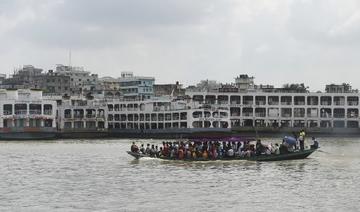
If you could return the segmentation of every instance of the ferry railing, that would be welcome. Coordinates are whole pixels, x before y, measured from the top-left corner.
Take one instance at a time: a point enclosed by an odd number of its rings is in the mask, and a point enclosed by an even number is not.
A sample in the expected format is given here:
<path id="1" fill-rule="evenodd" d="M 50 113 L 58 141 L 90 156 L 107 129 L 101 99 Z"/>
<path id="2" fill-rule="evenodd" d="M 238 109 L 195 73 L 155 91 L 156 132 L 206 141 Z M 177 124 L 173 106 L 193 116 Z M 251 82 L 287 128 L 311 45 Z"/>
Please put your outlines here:
<path id="1" fill-rule="evenodd" d="M 41 110 L 29 110 L 29 114 L 34 115 L 41 115 Z"/>
<path id="2" fill-rule="evenodd" d="M 266 102 L 264 101 L 256 101 L 255 104 L 258 105 L 266 105 Z"/>
<path id="3" fill-rule="evenodd" d="M 345 105 L 345 102 L 339 101 L 334 101 L 334 105 L 338 106 L 342 106 Z"/>
<path id="4" fill-rule="evenodd" d="M 359 102 L 355 101 L 348 101 L 348 105 L 351 106 L 355 106 L 359 105 Z"/>
<path id="5" fill-rule="evenodd" d="M 332 117 L 337 118 L 345 118 L 345 114 L 334 114 L 334 116 Z"/>
<path id="6" fill-rule="evenodd" d="M 234 117 L 239 116 L 240 116 L 240 113 L 231 113 L 230 116 Z"/>
<path id="7" fill-rule="evenodd" d="M 320 118 L 332 118 L 332 115 L 330 114 L 322 114 L 321 113 Z"/>
<path id="8" fill-rule="evenodd" d="M 357 118 L 360 116 L 357 114 L 347 114 L 347 118 Z"/>
<path id="9" fill-rule="evenodd" d="M 97 116 L 94 114 L 86 114 L 86 118 L 95 118 Z"/>
<path id="10" fill-rule="evenodd" d="M 82 114 L 74 114 L 74 118 L 84 118 L 84 115 Z"/>
<path id="11" fill-rule="evenodd" d="M 244 105 L 253 105 L 253 101 L 244 101 Z"/>
<path id="12" fill-rule="evenodd" d="M 52 110 L 44 110 L 44 115 L 52 115 Z"/>
<path id="13" fill-rule="evenodd" d="M 3 115 L 12 115 L 12 111 L 8 110 L 4 110 L 3 113 Z"/>
<path id="14" fill-rule="evenodd" d="M 279 102 L 268 102 L 268 105 L 279 105 Z"/>
<path id="15" fill-rule="evenodd" d="M 27 114 L 27 110 L 15 110 L 15 114 L 18 115 L 26 115 Z"/>
<path id="16" fill-rule="evenodd" d="M 253 115 L 253 113 L 247 112 L 243 113 L 243 116 L 246 117 L 252 117 Z"/>
<path id="17" fill-rule="evenodd" d="M 255 116 L 258 117 L 266 117 L 266 113 L 255 113 Z"/>
<path id="18" fill-rule="evenodd" d="M 223 105 L 228 105 L 230 103 L 227 101 L 218 101 L 218 104 Z"/>

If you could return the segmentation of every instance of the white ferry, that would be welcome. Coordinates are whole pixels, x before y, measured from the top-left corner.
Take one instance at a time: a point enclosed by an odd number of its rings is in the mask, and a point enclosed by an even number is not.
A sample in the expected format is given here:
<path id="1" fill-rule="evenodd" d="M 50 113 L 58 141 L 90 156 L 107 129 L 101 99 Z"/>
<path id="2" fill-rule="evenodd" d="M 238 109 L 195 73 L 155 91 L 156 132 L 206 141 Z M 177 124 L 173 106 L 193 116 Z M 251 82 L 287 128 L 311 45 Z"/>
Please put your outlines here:
<path id="1" fill-rule="evenodd" d="M 331 132 L 350 132 L 359 133 L 359 93 L 321 93 L 317 92 L 301 93 L 284 93 L 253 91 L 235 92 L 230 93 L 224 92 L 188 92 L 186 93 L 194 102 L 229 107 L 230 111 L 231 128 L 236 131 L 246 131 L 250 130 L 267 131 L 295 131 L 298 129 L 305 129 L 310 132 L 320 132 L 324 133 Z"/>
<path id="2" fill-rule="evenodd" d="M 107 105 L 105 100 L 99 99 L 89 99 L 83 96 L 74 96 L 70 97 L 63 97 L 57 100 L 58 104 L 58 115 L 57 120 L 59 127 L 59 136 L 63 138 L 77 138 L 92 137 L 90 138 L 99 137 L 106 137 L 108 125 L 106 117 L 107 117 Z"/>
<path id="3" fill-rule="evenodd" d="M 141 101 L 129 101 L 111 100 L 107 102 L 108 115 L 107 119 L 108 123 L 108 130 L 112 136 L 121 137 L 187 137 L 205 133 L 209 133 L 231 132 L 229 107 L 220 107 L 213 105 L 201 104 L 186 100 L 178 100 L 167 97 L 162 97 Z"/>
<path id="4" fill-rule="evenodd" d="M 37 90 L 23 90 L 0 90 L 0 139 L 46 139 L 58 137 L 68 138 L 81 137 L 149 137 L 153 138 L 202 136 L 211 133 L 219 135 L 241 132 L 289 132 L 304 129 L 308 132 L 315 133 L 360 133 L 359 126 L 359 93 L 286 93 L 255 91 L 237 92 L 186 92 L 187 98 L 179 99 L 166 96 L 139 101 L 129 101 L 117 98 L 108 99 L 104 98 L 66 97 L 58 97 L 42 96 L 42 92 Z"/>
<path id="5" fill-rule="evenodd" d="M 55 101 L 43 99 L 42 91 L 36 90 L 8 90 L 0 89 L 0 139 L 12 140 L 35 139 L 50 139 L 55 138 L 57 130 L 56 129 L 56 103 Z"/>

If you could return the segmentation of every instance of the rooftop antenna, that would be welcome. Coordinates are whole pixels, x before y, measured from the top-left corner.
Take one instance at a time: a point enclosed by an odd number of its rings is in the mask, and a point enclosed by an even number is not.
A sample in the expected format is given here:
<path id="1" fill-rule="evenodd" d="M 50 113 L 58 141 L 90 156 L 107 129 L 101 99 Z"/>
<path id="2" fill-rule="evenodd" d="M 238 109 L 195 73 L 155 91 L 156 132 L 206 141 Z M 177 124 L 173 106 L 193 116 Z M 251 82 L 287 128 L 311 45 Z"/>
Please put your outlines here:
<path id="1" fill-rule="evenodd" d="M 69 51 L 69 66 L 71 66 L 71 48 Z"/>

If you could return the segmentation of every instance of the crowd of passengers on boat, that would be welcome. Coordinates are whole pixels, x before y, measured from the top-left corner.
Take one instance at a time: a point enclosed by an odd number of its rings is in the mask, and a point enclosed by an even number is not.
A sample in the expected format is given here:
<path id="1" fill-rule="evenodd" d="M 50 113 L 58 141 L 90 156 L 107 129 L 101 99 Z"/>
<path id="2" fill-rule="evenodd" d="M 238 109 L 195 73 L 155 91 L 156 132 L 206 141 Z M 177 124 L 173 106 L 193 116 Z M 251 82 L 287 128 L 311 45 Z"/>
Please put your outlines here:
<path id="1" fill-rule="evenodd" d="M 299 136 L 302 141 L 298 138 L 290 137 L 284 137 L 284 138 L 281 144 L 275 143 L 263 144 L 259 138 L 255 143 L 249 140 L 245 141 L 187 141 L 163 142 L 161 146 L 147 144 L 145 148 L 143 143 L 139 148 L 134 141 L 131 147 L 131 152 L 141 154 L 145 156 L 170 159 L 183 160 L 215 160 L 220 159 L 243 158 L 265 155 L 276 155 L 305 150 L 304 145 L 304 139 Z M 318 143 L 316 139 L 312 137 L 313 144 L 309 148 L 314 149 L 318 148 Z"/>

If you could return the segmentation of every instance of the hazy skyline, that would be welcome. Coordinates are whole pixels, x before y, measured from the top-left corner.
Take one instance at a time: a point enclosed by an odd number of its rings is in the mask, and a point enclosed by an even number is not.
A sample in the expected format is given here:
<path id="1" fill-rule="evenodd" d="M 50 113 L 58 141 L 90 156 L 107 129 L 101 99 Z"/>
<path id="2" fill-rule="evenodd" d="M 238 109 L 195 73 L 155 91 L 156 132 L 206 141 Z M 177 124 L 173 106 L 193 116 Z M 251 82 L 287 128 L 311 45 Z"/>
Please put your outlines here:
<path id="1" fill-rule="evenodd" d="M 304 83 L 313 91 L 324 90 L 325 84 L 349 82 L 354 88 L 360 88 L 360 79 L 358 72 L 360 65 L 360 1 L 354 0 L 339 1 L 335 0 L 274 0 L 270 1 L 260 0 L 120 0 L 87 1 L 83 0 L 3 0 L 0 3 L 0 73 L 11 74 L 16 67 L 30 64 L 45 70 L 54 69 L 55 64 L 68 64 L 70 48 L 72 53 L 72 65 L 85 67 L 85 69 L 103 76 L 119 77 L 121 71 L 133 71 L 135 75 L 154 76 L 157 83 L 172 83 L 179 81 L 186 85 L 194 84 L 203 79 L 215 80 L 225 83 L 233 82 L 235 77 L 242 73 L 254 76 L 256 84 L 272 84 L 279 86 L 288 83 Z"/>

